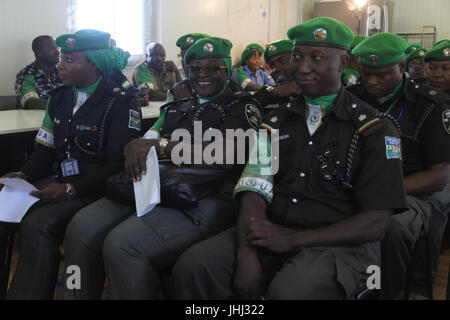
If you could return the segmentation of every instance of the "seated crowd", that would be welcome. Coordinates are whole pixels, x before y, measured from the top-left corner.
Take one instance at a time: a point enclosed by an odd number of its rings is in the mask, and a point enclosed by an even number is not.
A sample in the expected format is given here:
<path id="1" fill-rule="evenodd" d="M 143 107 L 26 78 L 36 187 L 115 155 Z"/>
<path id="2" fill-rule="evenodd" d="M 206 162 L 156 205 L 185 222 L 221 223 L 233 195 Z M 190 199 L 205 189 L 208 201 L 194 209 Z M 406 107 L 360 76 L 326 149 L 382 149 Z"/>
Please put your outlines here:
<path id="1" fill-rule="evenodd" d="M 130 54 L 116 46 L 109 33 L 89 28 L 55 38 L 40 35 L 31 44 L 36 60 L 18 73 L 15 87 L 18 108 L 46 110 L 33 152 L 19 171 L 8 173 L 3 177 L 25 179 L 39 188 L 31 194 L 41 200 L 31 207 L 20 223 L 0 222 L 0 299 L 53 299 L 60 260 L 60 247 L 64 245 L 65 269 L 76 264 L 81 270 L 80 286 L 69 286 L 69 273 L 64 273 L 64 299 L 101 299 L 106 279 L 111 299 L 354 299 L 367 288 L 372 265 L 381 269 L 380 298 L 397 300 L 411 280 L 411 292 L 426 296 L 426 258 L 435 272 L 450 209 L 450 193 L 447 189 L 450 172 L 450 40 L 441 40 L 428 50 L 393 33 L 380 33 L 369 36 L 355 35 L 343 22 L 321 16 L 287 29 L 288 40 L 273 41 L 265 47 L 252 42 L 243 51 L 238 65 L 233 67 L 230 53 L 233 45 L 228 39 L 195 32 L 181 36 L 175 44 L 180 49 L 181 69 L 168 60 L 162 43 L 149 43 L 145 61 L 136 66 L 130 83 L 122 73 Z M 146 160 L 153 147 L 158 154 L 161 180 L 161 203 L 144 216 L 137 215 L 134 197 L 110 194 L 107 187 L 113 177 L 122 176 L 129 188 L 147 174 Z M 208 181 L 191 187 L 190 198 L 179 196 L 184 190 L 163 187 L 167 166 L 173 170 L 188 169 L 199 177 L 174 182 L 184 187 L 197 181 Z M 5 262 L 11 234 L 16 231 L 20 241 L 19 259 L 10 286 Z M 150 101 L 166 101 L 157 120 L 147 132 L 142 131 L 141 108 Z M 428 256 L 415 245 L 423 235 L 429 238 Z M 244 141 L 239 139 L 239 132 L 251 132 Z M 180 139 L 179 131 L 190 134 L 189 139 Z M 214 154 L 214 162 L 206 161 L 206 153 Z M 405 276 L 413 263 L 412 280 Z M 212 133 L 226 138 L 205 139 Z M 175 161 L 182 149 L 182 163 Z M 239 160 L 240 149 L 245 156 Z"/>

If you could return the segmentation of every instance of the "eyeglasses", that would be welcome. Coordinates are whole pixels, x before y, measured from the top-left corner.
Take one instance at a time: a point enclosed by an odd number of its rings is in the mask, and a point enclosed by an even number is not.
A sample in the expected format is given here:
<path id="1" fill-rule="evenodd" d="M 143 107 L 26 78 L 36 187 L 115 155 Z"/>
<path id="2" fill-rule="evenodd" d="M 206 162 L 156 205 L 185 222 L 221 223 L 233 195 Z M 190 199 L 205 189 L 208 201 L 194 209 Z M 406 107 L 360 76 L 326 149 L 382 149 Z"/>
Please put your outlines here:
<path id="1" fill-rule="evenodd" d="M 195 74 L 199 74 L 203 71 L 202 70 L 207 74 L 216 74 L 221 70 L 223 70 L 227 68 L 225 65 L 209 65 L 205 66 L 192 64 L 188 66 L 190 67 L 189 68 L 190 72 Z"/>

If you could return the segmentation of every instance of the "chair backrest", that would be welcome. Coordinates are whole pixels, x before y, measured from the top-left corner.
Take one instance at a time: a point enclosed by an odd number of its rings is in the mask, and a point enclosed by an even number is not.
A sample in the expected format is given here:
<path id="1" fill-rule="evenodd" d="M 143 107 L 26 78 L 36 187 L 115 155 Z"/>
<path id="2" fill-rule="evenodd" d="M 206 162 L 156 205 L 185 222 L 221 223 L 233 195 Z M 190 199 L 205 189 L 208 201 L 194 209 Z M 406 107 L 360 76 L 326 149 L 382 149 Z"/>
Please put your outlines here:
<path id="1" fill-rule="evenodd" d="M 17 108 L 16 96 L 12 95 L 8 95 L 10 96 L 0 96 L 0 110 L 13 110 Z"/>

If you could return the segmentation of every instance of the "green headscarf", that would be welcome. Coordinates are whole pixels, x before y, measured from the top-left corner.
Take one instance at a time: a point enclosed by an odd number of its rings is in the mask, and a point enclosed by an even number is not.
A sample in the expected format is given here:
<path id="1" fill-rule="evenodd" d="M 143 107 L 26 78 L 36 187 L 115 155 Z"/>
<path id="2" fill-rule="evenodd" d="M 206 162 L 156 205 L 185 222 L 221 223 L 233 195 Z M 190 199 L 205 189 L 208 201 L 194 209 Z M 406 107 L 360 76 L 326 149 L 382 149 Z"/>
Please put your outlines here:
<path id="1" fill-rule="evenodd" d="M 117 47 L 112 47 L 108 49 L 88 50 L 84 51 L 89 60 L 91 60 L 98 68 L 102 73 L 108 74 L 112 74 L 123 69 L 127 66 L 128 60 L 130 56 L 129 52 L 123 50 Z"/>

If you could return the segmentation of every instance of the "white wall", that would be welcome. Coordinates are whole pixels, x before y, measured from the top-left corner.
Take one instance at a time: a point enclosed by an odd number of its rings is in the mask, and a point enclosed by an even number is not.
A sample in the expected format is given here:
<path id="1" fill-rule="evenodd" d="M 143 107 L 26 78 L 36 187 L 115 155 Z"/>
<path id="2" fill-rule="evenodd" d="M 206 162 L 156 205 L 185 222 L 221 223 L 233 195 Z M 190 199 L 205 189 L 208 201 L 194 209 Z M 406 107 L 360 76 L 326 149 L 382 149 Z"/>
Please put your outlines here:
<path id="1" fill-rule="evenodd" d="M 67 5 L 66 0 L 0 0 L 0 45 L 1 43 L 0 58 L 0 95 L 13 95 L 15 78 L 18 71 L 34 60 L 34 56 L 31 47 L 32 40 L 37 36 L 47 34 L 54 37 L 67 32 Z"/>
<path id="2" fill-rule="evenodd" d="M 450 9 L 450 0 L 394 0 L 393 25 L 392 33 L 422 33 L 422 26 L 436 26 L 437 32 L 437 41 L 444 39 L 450 39 L 450 25 L 449 21 Z M 430 28 L 425 31 L 430 33 Z"/>
<path id="3" fill-rule="evenodd" d="M 250 43 L 259 43 L 263 45 L 268 42 L 284 38 L 286 38 L 286 29 L 296 24 L 301 11 L 300 0 L 188 0 L 154 0 L 159 7 L 162 19 L 161 24 L 160 42 L 165 45 L 168 59 L 177 60 L 178 49 L 175 45 L 176 40 L 182 35 L 191 32 L 201 32 L 229 39 L 233 44 L 232 52 L 233 62 L 237 62 L 243 49 Z"/>

